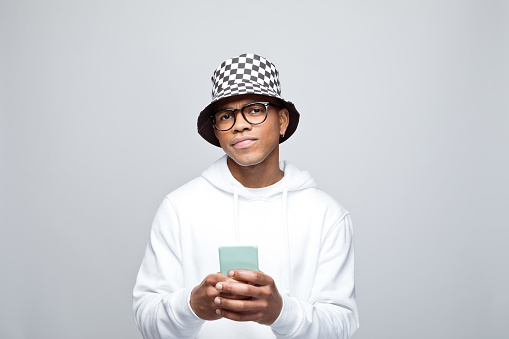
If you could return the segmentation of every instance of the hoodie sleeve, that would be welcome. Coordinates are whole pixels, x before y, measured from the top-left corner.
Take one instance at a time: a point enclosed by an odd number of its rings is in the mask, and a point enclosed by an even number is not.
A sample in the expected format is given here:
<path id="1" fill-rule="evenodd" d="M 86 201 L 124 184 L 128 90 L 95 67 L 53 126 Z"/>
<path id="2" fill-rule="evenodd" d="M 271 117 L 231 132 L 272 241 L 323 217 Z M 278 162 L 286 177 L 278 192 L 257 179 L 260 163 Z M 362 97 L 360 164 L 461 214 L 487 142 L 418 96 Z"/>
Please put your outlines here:
<path id="1" fill-rule="evenodd" d="M 180 245 L 180 229 L 178 215 L 174 206 L 167 196 L 159 208 L 154 219 L 149 242 L 137 278 L 133 293 L 133 306 L 135 321 L 140 331 L 145 339 L 175 338 L 194 338 L 205 321 L 195 315 L 189 304 L 191 289 L 184 288 L 184 279 Z"/>
<path id="2" fill-rule="evenodd" d="M 352 227 L 350 216 L 347 214 L 331 228 L 326 237 L 320 252 L 320 257 L 311 295 L 308 301 L 300 300 L 294 297 L 283 295 L 283 308 L 279 317 L 271 326 L 273 333 L 279 338 L 337 338 L 346 339 L 351 337 L 359 327 L 359 319 L 356 301 L 354 283 L 354 249 Z"/>

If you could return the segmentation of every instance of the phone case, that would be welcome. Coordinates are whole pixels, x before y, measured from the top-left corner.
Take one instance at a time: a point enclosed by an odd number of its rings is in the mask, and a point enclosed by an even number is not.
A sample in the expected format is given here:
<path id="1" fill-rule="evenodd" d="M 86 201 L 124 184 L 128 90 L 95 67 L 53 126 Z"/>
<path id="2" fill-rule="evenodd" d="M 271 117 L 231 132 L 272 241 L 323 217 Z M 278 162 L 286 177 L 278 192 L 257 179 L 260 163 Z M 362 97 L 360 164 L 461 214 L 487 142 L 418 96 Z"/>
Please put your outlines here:
<path id="1" fill-rule="evenodd" d="M 258 263 L 258 249 L 256 245 L 237 245 L 233 246 L 219 246 L 220 273 L 226 276 L 230 270 L 235 269 L 251 270 L 255 271 L 259 270 Z"/>

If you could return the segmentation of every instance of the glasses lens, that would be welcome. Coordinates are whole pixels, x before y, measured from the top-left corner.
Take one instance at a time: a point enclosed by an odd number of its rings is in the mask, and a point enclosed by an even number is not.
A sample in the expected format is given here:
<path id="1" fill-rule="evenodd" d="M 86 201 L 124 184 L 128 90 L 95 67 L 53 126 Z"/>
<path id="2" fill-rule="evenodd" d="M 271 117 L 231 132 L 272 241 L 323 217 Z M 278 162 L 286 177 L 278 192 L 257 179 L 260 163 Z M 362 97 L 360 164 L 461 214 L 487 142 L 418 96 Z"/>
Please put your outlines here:
<path id="1" fill-rule="evenodd" d="M 247 105 L 243 107 L 243 113 L 247 121 L 252 124 L 258 124 L 263 123 L 266 117 L 266 107 L 264 104 L 260 103 L 253 103 Z"/>
<path id="2" fill-rule="evenodd" d="M 227 130 L 231 128 L 233 126 L 234 122 L 234 113 L 230 110 L 222 110 L 215 113 L 215 124 L 218 130 Z"/>

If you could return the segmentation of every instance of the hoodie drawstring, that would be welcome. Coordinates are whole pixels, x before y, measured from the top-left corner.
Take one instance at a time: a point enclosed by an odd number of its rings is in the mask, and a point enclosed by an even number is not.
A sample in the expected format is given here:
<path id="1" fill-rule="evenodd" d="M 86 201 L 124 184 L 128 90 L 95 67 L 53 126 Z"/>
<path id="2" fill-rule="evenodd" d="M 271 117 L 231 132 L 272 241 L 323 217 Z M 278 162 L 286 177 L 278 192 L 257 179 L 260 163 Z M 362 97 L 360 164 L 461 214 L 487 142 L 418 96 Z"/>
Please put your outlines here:
<path id="1" fill-rule="evenodd" d="M 287 211 L 287 206 L 288 188 L 285 187 L 283 190 L 282 204 L 283 204 L 282 208 L 283 218 L 283 225 L 285 253 L 285 294 L 289 296 L 291 291 L 291 275 L 290 248 L 289 229 Z"/>
<path id="2" fill-rule="evenodd" d="M 233 201 L 234 207 L 233 205 L 234 211 L 234 221 L 235 229 L 236 243 L 239 244 L 240 242 L 240 235 L 239 216 L 239 201 L 238 192 L 235 186 L 233 184 L 233 193 L 234 197 Z"/>

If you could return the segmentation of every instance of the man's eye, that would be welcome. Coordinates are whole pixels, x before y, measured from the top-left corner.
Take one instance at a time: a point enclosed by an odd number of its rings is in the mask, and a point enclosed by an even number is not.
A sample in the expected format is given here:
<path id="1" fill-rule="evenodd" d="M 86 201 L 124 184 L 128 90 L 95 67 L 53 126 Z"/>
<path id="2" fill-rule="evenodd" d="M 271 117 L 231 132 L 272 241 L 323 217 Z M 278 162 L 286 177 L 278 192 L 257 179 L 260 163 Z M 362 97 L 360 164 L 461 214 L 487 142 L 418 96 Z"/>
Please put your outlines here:
<path id="1" fill-rule="evenodd" d="M 233 117 L 233 115 L 229 113 L 222 113 L 217 116 L 217 120 L 224 121 L 231 120 Z"/>
<path id="2" fill-rule="evenodd" d="M 265 107 L 262 105 L 258 104 L 254 104 L 254 105 L 248 107 L 248 111 L 247 109 L 249 115 L 257 115 L 265 112 Z"/>
<path id="3" fill-rule="evenodd" d="M 249 110 L 249 114 L 256 114 L 261 113 L 262 110 L 258 108 L 253 108 Z"/>

